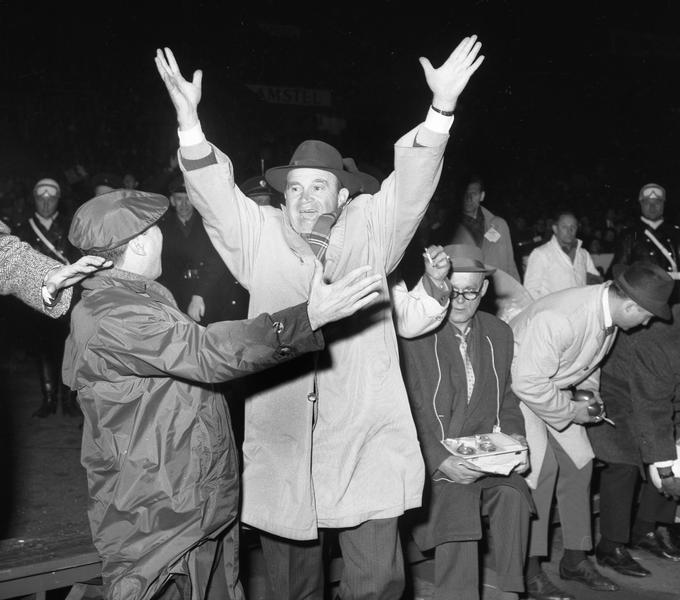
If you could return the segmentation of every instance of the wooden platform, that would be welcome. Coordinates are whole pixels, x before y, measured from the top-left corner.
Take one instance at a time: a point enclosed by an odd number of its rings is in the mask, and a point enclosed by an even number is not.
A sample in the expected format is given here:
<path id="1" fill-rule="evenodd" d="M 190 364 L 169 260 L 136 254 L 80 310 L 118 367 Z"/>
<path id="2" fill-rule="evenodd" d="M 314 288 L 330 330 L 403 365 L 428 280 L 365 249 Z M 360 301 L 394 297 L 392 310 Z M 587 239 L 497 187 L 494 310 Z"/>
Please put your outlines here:
<path id="1" fill-rule="evenodd" d="M 4 600 L 34 593 L 36 600 L 44 600 L 49 590 L 67 587 L 79 582 L 85 582 L 100 577 L 100 562 L 89 533 L 63 539 L 8 539 L 0 541 L 0 600 Z"/>

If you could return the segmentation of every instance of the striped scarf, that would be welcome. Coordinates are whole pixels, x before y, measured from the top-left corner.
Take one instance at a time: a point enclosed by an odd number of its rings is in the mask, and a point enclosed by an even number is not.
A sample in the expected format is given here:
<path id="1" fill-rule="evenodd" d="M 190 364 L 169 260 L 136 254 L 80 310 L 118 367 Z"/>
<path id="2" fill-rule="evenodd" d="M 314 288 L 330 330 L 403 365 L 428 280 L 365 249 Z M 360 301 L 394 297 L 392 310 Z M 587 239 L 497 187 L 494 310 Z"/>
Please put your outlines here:
<path id="1" fill-rule="evenodd" d="M 337 212 L 325 213 L 320 216 L 309 234 L 303 234 L 303 237 L 307 242 L 318 260 L 325 265 L 325 257 L 328 246 L 332 228 L 337 220 L 340 211 Z"/>

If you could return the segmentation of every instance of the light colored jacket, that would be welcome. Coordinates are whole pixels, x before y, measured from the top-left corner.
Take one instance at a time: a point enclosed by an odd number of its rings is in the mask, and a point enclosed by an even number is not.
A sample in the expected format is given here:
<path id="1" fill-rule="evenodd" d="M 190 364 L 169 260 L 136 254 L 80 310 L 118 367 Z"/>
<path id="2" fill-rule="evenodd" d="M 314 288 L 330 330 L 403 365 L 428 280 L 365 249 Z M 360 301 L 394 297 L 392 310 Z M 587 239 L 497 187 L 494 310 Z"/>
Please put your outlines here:
<path id="1" fill-rule="evenodd" d="M 447 313 L 450 302 L 443 292 L 437 299 L 430 295 L 423 284 L 422 277 L 412 289 L 408 290 L 406 282 L 402 279 L 394 282 L 390 289 L 393 306 L 393 313 L 397 334 L 401 337 L 409 339 L 422 335 L 438 327 L 443 321 Z M 445 289 L 446 295 L 450 294 L 450 286 Z"/>
<path id="2" fill-rule="evenodd" d="M 333 282 L 358 266 L 369 264 L 384 277 L 383 303 L 324 330 L 328 351 L 318 356 L 318 363 L 297 361 L 254 382 L 262 388 L 246 401 L 242 520 L 247 524 L 289 539 L 316 539 L 318 527 L 352 527 L 370 519 L 395 517 L 421 504 L 424 466 L 400 370 L 395 330 L 392 319 L 386 277 L 397 266 L 423 215 L 438 182 L 448 135 L 434 133 L 421 125 L 401 138 L 395 145 L 395 169 L 375 195 L 360 195 L 345 206 L 333 228 L 326 257 L 325 276 Z M 286 210 L 257 206 L 235 186 L 231 162 L 216 149 L 218 164 L 184 172 L 190 199 L 203 217 L 207 232 L 229 269 L 250 292 L 250 316 L 307 300 L 315 259 L 306 241 L 292 229 Z"/>
<path id="3" fill-rule="evenodd" d="M 600 276 L 588 251 L 582 248 L 582 241 L 577 239 L 577 246 L 573 263 L 568 255 L 563 251 L 554 235 L 549 241 L 533 250 L 529 255 L 524 278 L 524 286 L 535 300 L 553 292 L 573 287 L 585 287 L 588 273 L 596 276 Z"/>
<path id="4" fill-rule="evenodd" d="M 521 401 L 521 408 L 525 417 L 527 438 L 530 450 L 531 470 L 526 478 L 531 488 L 535 486 L 543 461 L 549 433 L 555 438 L 578 468 L 585 466 L 594 456 L 584 427 L 573 422 L 572 392 L 568 388 L 575 386 L 594 391 L 599 389 L 599 365 L 611 347 L 616 334 L 605 336 L 603 295 L 608 293 L 608 283 L 560 291 L 535 301 L 510 322 L 514 334 L 515 350 L 512 368 L 512 389 Z"/>

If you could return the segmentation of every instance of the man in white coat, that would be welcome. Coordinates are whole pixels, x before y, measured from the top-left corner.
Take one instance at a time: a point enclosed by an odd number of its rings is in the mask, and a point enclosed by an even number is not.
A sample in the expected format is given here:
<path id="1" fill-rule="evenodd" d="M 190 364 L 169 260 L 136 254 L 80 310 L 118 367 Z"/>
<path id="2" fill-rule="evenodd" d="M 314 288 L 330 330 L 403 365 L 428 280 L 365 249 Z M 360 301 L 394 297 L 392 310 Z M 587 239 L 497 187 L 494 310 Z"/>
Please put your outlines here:
<path id="1" fill-rule="evenodd" d="M 556 291 L 573 287 L 579 287 L 591 284 L 602 283 L 603 278 L 597 270 L 587 250 L 582 247 L 582 241 L 576 237 L 578 229 L 578 220 L 572 211 L 564 210 L 555 214 L 555 221 L 552 227 L 554 235 L 549 241 L 533 250 L 529 256 L 524 276 L 524 286 L 535 300 Z"/>
<path id="2" fill-rule="evenodd" d="M 532 524 L 526 574 L 528 594 L 535 600 L 556 600 L 572 598 L 547 578 L 540 565 L 540 557 L 547 556 L 550 512 L 555 486 L 563 538 L 564 552 L 559 569 L 561 579 L 576 580 L 598 591 L 615 591 L 619 587 L 599 573 L 585 553 L 592 550 L 590 492 L 593 452 L 583 425 L 600 421 L 603 416 L 590 416 L 588 400 L 573 400 L 573 388 L 592 391 L 599 404 L 599 365 L 612 346 L 618 328 L 626 330 L 648 323 L 652 317 L 670 318 L 668 303 L 674 282 L 661 268 L 650 263 L 637 262 L 629 266 L 615 265 L 613 282 L 560 291 L 535 301 L 510 322 L 515 338 L 515 354 L 512 367 L 512 388 L 521 401 L 530 451 L 531 469 L 527 481 L 532 490 L 538 517 Z"/>
<path id="3" fill-rule="evenodd" d="M 389 298 L 381 305 L 326 332 L 327 350 L 312 360 L 297 360 L 252 382 L 253 394 L 245 405 L 245 423 L 242 522 L 260 530 L 267 574 L 278 599 L 324 598 L 322 529 L 337 528 L 344 564 L 339 593 L 343 600 L 366 598 L 390 600 L 402 596 L 405 570 L 396 520 L 405 510 L 421 505 L 424 467 L 400 369 Z M 395 143 L 395 168 L 376 194 L 362 194 L 347 202 L 362 185 L 361 177 L 344 169 L 341 153 L 327 143 L 309 139 L 298 146 L 289 164 L 269 169 L 264 175 L 270 186 L 284 194 L 285 204 L 280 208 L 256 205 L 237 188 L 230 159 L 205 140 L 198 117 L 202 75 L 198 70 L 191 81 L 184 79 L 170 50 L 157 51 L 156 64 L 178 114 L 181 162 L 190 199 L 203 218 L 208 235 L 230 270 L 250 293 L 249 314 L 255 315 L 279 305 L 306 300 L 316 261 L 324 263 L 324 278 L 333 281 L 358 265 L 369 264 L 385 278 L 395 269 L 425 212 L 439 179 L 456 101 L 482 60 L 476 36 L 465 38 L 437 70 L 425 57 L 420 59 L 433 98 L 426 120 Z"/>

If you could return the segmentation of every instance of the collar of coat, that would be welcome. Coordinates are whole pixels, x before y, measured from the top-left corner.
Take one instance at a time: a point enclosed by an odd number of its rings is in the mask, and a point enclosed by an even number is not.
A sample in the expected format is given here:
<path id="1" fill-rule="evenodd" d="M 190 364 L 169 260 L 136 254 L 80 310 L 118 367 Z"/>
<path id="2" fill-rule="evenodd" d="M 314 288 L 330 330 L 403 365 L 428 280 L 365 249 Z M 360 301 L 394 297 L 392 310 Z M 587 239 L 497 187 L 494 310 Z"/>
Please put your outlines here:
<path id="1" fill-rule="evenodd" d="M 100 271 L 85 279 L 81 284 L 85 289 L 92 290 L 103 289 L 109 287 L 123 287 L 140 294 L 145 294 L 154 299 L 170 305 L 175 308 L 177 307 L 175 300 L 170 291 L 159 283 L 131 272 L 120 269 L 114 267 L 104 271 Z"/>

